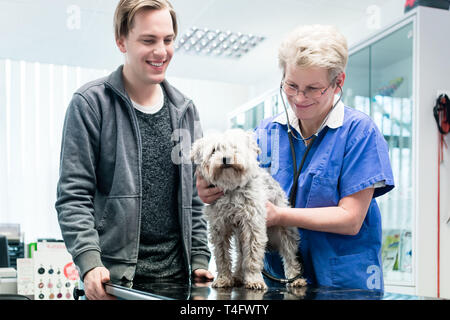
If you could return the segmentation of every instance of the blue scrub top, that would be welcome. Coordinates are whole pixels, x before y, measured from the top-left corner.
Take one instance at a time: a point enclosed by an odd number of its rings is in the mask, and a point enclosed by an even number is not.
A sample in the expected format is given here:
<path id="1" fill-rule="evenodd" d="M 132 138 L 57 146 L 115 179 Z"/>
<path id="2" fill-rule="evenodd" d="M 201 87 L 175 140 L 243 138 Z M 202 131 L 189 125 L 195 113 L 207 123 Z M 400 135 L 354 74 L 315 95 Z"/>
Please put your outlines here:
<path id="1" fill-rule="evenodd" d="M 388 145 L 372 119 L 365 114 L 349 107 L 345 107 L 343 125 L 334 129 L 325 126 L 317 136 L 306 159 L 298 183 L 297 195 L 295 208 L 311 208 L 337 206 L 340 199 L 372 186 L 376 183 L 384 181 L 385 186 L 376 188 L 366 216 L 359 233 L 353 236 L 308 230 L 299 228 L 300 238 L 300 249 L 303 259 L 304 275 L 310 284 L 314 285 L 361 289 L 384 290 L 381 253 L 382 237 L 382 228 L 380 211 L 375 198 L 388 192 L 394 188 L 394 181 L 388 153 Z M 287 125 L 273 121 L 276 117 L 262 121 L 256 130 L 257 142 L 262 151 L 259 159 L 262 166 L 270 169 L 271 175 L 278 181 L 288 196 L 293 185 L 293 165 L 287 129 Z M 284 278 L 284 272 L 279 254 L 272 252 L 265 255 L 265 268 L 273 275 Z M 306 148 L 305 143 L 293 138 L 298 168 Z"/>

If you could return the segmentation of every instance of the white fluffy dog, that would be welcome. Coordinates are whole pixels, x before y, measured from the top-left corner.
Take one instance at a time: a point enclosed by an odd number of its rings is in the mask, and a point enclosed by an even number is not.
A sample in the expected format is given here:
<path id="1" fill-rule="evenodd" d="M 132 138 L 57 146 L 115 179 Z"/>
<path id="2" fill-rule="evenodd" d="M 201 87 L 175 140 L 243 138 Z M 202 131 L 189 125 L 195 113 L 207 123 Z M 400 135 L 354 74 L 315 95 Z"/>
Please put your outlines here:
<path id="1" fill-rule="evenodd" d="M 289 205 L 284 192 L 276 181 L 263 169 L 258 165 L 257 156 L 260 151 L 252 134 L 239 129 L 233 129 L 221 134 L 211 135 L 197 140 L 192 147 L 191 158 L 197 166 L 197 172 L 210 184 L 223 189 L 224 195 L 213 203 L 205 207 L 205 214 L 209 227 L 209 239 L 213 246 L 218 275 L 212 286 L 217 288 L 243 285 L 250 289 L 266 289 L 267 287 L 262 276 L 263 260 L 266 247 L 271 250 L 278 250 L 283 260 L 286 278 L 293 278 L 301 274 L 301 266 L 295 257 L 298 249 L 299 235 L 297 229 L 279 226 L 266 228 L 266 210 L 265 205 L 268 200 L 278 206 L 285 207 Z M 234 272 L 232 274 L 231 239 L 234 235 L 237 258 Z M 294 287 L 304 286 L 306 282 L 302 277 L 289 284 Z"/>

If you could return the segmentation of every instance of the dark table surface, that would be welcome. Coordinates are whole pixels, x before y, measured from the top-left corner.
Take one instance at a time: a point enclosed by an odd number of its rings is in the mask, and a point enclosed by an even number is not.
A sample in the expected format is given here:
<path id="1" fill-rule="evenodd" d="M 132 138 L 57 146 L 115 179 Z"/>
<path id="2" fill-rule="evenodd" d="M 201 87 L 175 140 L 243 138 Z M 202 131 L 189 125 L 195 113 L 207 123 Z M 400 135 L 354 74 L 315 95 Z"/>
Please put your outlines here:
<path id="1" fill-rule="evenodd" d="M 211 283 L 199 285 L 193 284 L 159 282 L 159 283 L 134 284 L 132 288 L 134 292 L 146 294 L 150 293 L 164 298 L 180 300 L 427 300 L 431 298 L 417 296 L 356 289 L 348 289 L 325 287 L 313 287 L 309 286 L 300 288 L 292 288 L 285 285 L 274 282 L 268 282 L 269 287 L 266 291 L 260 290 L 250 290 L 243 287 L 226 288 L 212 288 Z"/>

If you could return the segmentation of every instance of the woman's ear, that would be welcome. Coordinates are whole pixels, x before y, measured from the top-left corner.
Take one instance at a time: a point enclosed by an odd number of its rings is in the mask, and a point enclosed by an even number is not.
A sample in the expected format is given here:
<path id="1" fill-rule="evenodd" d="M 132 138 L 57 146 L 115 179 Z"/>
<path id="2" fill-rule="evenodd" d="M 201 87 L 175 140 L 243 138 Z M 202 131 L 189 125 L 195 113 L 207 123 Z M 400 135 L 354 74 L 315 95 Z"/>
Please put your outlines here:
<path id="1" fill-rule="evenodd" d="M 346 76 L 345 72 L 343 72 L 337 76 L 335 83 L 336 83 L 336 87 L 334 93 L 335 94 L 337 94 L 341 92 L 344 85 Z"/>

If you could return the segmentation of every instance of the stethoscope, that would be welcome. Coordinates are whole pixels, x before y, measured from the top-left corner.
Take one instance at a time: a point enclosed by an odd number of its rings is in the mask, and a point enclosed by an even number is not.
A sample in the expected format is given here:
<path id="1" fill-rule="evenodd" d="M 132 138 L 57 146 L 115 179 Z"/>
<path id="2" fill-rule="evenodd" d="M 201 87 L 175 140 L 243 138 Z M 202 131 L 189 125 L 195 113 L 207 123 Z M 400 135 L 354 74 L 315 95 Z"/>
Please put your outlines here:
<path id="1" fill-rule="evenodd" d="M 280 88 L 280 94 L 286 117 L 287 123 L 287 130 L 289 139 L 291 154 L 293 162 L 293 184 L 289 196 L 289 203 L 293 209 L 295 207 L 298 181 L 306 159 L 317 136 L 322 129 L 324 124 L 328 119 L 332 111 L 338 104 L 341 100 L 343 93 L 342 87 L 338 83 L 337 85 L 340 89 L 340 94 L 339 98 L 333 106 L 328 112 L 326 116 L 319 127 L 318 131 L 309 137 L 308 138 L 296 137 L 293 132 L 291 128 L 290 123 L 288 112 L 285 101 L 283 97 L 282 83 L 281 81 Z M 310 141 L 304 153 L 300 164 L 297 170 L 296 165 L 296 157 L 293 138 L 300 141 Z M 284 279 L 275 277 L 263 269 L 263 275 L 272 280 L 284 284 L 291 283 L 300 278 L 303 274 L 303 270 L 296 276 L 290 279 Z M 301 265 L 303 265 L 303 260 L 301 256 L 300 252 L 298 252 L 298 258 L 301 262 Z"/>

